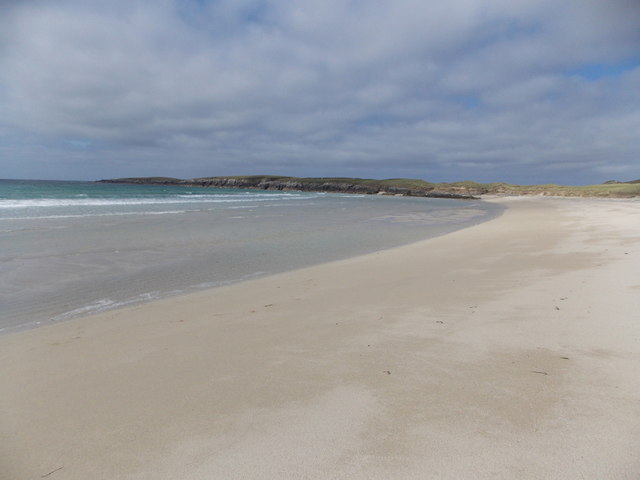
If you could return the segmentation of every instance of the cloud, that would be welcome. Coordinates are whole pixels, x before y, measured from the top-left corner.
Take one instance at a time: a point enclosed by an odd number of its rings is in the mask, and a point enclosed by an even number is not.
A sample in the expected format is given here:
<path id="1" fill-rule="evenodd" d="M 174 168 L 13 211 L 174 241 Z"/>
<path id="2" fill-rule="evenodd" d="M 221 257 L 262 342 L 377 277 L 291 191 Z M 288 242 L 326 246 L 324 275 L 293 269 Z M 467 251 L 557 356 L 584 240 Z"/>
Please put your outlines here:
<path id="1" fill-rule="evenodd" d="M 14 176 L 30 175 L 33 170 L 61 176 L 102 176 L 170 174 L 180 176 L 265 172 L 305 175 L 414 176 L 432 179 L 592 182 L 608 171 L 640 177 L 636 170 L 640 143 L 637 138 L 640 97 L 637 90 L 640 60 L 639 8 L 633 0 L 506 1 L 502 0 L 395 1 L 279 0 L 48 2 L 7 2 L 7 14 L 0 23 L 0 152 Z M 575 73 L 599 64 L 601 76 Z"/>

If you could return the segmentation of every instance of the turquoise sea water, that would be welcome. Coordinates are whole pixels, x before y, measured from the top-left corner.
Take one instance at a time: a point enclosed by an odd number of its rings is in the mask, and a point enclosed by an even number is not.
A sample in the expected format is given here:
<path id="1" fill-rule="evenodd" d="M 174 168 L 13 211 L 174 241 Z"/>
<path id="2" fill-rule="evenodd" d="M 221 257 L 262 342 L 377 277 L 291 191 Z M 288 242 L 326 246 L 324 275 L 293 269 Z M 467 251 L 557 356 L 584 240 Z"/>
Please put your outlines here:
<path id="1" fill-rule="evenodd" d="M 103 184 L 87 182 L 0 180 L 0 334 L 108 309 L 348 257 L 408 243 L 445 233 L 487 220 L 499 214 L 501 208 L 484 202 L 314 193 Z"/>
<path id="2" fill-rule="evenodd" d="M 177 213 L 200 210 L 209 207 L 235 204 L 240 207 L 250 202 L 268 202 L 310 198 L 317 194 L 312 194 L 281 192 L 259 192 L 253 191 L 194 188 L 170 186 L 105 184 L 91 182 L 20 180 L 0 180 L 0 219 L 40 218 L 136 214 L 156 214 Z"/>

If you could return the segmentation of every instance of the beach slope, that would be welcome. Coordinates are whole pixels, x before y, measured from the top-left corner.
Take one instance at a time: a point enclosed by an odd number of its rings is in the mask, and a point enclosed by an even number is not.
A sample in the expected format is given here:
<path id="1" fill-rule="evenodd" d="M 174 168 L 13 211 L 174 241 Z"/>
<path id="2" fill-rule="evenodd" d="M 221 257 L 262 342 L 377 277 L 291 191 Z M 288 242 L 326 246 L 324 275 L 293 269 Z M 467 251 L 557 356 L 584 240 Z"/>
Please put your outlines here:
<path id="1" fill-rule="evenodd" d="M 519 198 L 497 200 L 509 208 L 495 220 L 408 246 L 110 312 L 0 337 L 0 477 L 6 479 L 426 479 L 596 479 L 640 479 L 640 252 L 640 201 L 629 200 Z"/>

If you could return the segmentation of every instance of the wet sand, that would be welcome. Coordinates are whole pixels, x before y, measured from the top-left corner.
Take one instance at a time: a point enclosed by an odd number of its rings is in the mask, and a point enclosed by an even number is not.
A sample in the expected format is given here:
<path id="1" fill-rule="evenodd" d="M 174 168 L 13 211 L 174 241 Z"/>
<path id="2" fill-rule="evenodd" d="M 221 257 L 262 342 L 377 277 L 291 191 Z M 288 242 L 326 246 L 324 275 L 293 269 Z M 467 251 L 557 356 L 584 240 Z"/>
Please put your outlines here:
<path id="1" fill-rule="evenodd" d="M 586 478 L 635 479 L 640 477 L 640 279 L 640 201 L 626 200 L 508 198 L 492 199 L 509 207 L 504 215 L 492 221 L 412 245 L 96 315 L 0 337 L 0 477 L 8 479 L 444 479 L 579 479 Z"/>

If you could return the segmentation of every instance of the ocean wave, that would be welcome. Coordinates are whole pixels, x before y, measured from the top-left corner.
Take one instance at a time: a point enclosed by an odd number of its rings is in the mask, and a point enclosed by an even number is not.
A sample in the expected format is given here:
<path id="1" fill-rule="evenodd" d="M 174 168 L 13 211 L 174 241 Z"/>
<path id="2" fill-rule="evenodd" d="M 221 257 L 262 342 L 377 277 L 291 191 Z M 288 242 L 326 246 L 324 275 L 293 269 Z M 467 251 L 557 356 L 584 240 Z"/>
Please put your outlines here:
<path id="1" fill-rule="evenodd" d="M 126 306 L 147 302 L 161 298 L 161 293 L 157 291 L 144 293 L 121 301 L 115 301 L 109 298 L 105 298 L 55 316 L 50 319 L 51 322 L 57 322 L 85 315 L 93 314 Z"/>
<path id="2" fill-rule="evenodd" d="M 134 215 L 155 215 L 176 214 L 203 211 L 200 209 L 190 209 L 186 210 L 173 210 L 151 211 L 115 212 L 80 214 L 68 214 L 50 215 L 30 216 L 8 217 L 0 217 L 0 221 L 19 220 L 31 220 L 54 219 L 76 218 L 89 217 L 129 216 Z M 0 231 L 0 233 L 6 233 L 21 230 L 19 229 L 15 229 L 13 230 L 6 230 Z"/>
<path id="3" fill-rule="evenodd" d="M 205 282 L 190 286 L 185 288 L 162 291 L 150 291 L 127 298 L 119 300 L 114 300 L 110 298 L 104 298 L 52 317 L 48 321 L 54 323 L 82 316 L 99 313 L 119 308 L 136 305 L 152 301 L 185 293 L 189 291 L 199 291 L 207 289 L 219 287 L 263 276 L 267 272 L 257 271 L 252 273 L 240 276 L 239 278 L 209 282 Z M 44 322 L 33 322 L 33 326 L 39 325 Z"/>
<path id="4" fill-rule="evenodd" d="M 40 208 L 63 207 L 86 207 L 159 205 L 168 204 L 221 203 L 237 203 L 279 201 L 310 198 L 301 195 L 287 194 L 269 194 L 261 195 L 203 195 L 191 196 L 183 195 L 172 197 L 132 198 L 84 198 L 30 199 L 9 199 L 0 200 L 0 209 Z"/>

